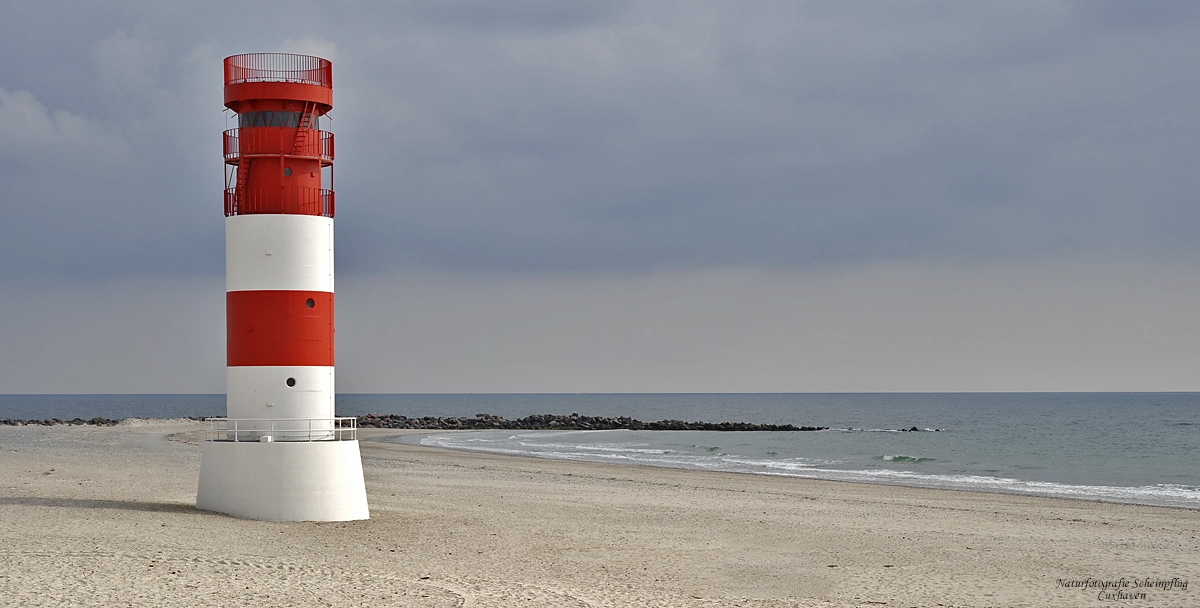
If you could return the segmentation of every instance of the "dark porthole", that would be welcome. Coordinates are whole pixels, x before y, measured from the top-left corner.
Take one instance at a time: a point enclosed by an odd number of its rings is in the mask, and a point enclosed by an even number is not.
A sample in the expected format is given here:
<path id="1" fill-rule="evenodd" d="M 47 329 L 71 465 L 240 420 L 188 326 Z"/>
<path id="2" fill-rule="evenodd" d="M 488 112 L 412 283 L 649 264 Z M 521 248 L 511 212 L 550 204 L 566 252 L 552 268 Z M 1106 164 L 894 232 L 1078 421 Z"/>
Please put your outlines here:
<path id="1" fill-rule="evenodd" d="M 307 308 L 311 309 L 315 307 L 315 302 L 312 298 L 308 298 L 305 303 Z"/>
<path id="2" fill-rule="evenodd" d="M 295 378 L 291 377 L 289 377 L 286 381 L 287 386 L 290 387 L 294 387 L 296 383 L 296 382 Z"/>
<path id="3" fill-rule="evenodd" d="M 292 174 L 292 169 L 289 167 L 285 167 L 284 170 L 284 176 L 289 178 Z"/>

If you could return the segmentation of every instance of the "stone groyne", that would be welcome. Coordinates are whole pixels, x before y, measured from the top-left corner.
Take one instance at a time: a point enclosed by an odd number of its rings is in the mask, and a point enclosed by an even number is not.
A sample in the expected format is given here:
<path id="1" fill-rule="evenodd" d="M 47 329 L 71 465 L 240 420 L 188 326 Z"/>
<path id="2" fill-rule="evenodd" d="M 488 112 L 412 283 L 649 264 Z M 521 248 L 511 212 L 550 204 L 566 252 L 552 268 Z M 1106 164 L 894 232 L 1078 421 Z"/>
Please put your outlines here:
<path id="1" fill-rule="evenodd" d="M 680 420 L 665 420 L 645 422 L 625 416 L 615 417 L 585 416 L 574 413 L 569 415 L 541 414 L 514 420 L 491 414 L 477 414 L 473 417 L 426 417 L 414 418 L 393 414 L 369 414 L 357 417 L 357 425 L 361 428 L 450 430 L 485 429 L 541 430 L 682 430 L 705 431 L 825 431 L 829 427 L 762 424 L 739 422 L 691 422 Z M 68 420 L 55 418 L 43 419 L 0 419 L 0 426 L 47 426 L 70 425 L 113 426 L 120 424 L 124 420 L 99 417 L 84 419 L 78 417 Z M 190 420 L 204 420 L 204 417 L 192 416 Z"/>

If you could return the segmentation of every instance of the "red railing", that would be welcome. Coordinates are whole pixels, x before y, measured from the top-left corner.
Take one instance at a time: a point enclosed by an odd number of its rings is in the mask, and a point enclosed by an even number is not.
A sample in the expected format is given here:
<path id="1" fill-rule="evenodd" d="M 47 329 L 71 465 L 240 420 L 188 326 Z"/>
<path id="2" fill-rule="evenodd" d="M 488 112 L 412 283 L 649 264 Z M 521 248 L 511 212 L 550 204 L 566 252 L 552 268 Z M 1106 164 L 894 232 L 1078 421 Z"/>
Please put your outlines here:
<path id="1" fill-rule="evenodd" d="M 332 88 L 331 62 L 325 59 L 304 55 L 280 53 L 253 53 L 227 57 L 224 61 L 226 85 L 248 82 L 289 82 L 309 84 Z"/>
<path id="2" fill-rule="evenodd" d="M 227 163 L 232 164 L 242 157 L 259 155 L 272 156 L 287 155 L 285 156 L 317 158 L 321 160 L 323 166 L 331 164 L 334 159 L 334 135 L 329 131 L 309 130 L 306 138 L 296 146 L 295 129 L 267 127 L 250 127 L 224 131 L 224 157 Z"/>
<path id="3" fill-rule="evenodd" d="M 269 188 L 248 188 L 244 190 L 234 187 L 225 189 L 225 216 L 256 214 L 283 214 L 314 215 L 333 218 L 335 214 L 335 199 L 333 190 L 301 187 Z"/>

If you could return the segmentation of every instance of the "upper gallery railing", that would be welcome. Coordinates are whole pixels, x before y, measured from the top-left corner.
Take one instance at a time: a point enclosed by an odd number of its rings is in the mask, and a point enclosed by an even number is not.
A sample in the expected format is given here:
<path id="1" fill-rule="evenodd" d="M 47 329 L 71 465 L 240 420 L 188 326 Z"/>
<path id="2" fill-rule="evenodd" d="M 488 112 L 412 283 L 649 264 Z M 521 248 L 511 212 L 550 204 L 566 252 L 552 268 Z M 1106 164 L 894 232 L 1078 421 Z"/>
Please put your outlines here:
<path id="1" fill-rule="evenodd" d="M 224 62 L 226 85 L 248 82 L 288 82 L 309 84 L 332 88 L 332 79 L 331 62 L 325 59 L 304 55 L 281 53 L 252 53 L 227 57 Z"/>

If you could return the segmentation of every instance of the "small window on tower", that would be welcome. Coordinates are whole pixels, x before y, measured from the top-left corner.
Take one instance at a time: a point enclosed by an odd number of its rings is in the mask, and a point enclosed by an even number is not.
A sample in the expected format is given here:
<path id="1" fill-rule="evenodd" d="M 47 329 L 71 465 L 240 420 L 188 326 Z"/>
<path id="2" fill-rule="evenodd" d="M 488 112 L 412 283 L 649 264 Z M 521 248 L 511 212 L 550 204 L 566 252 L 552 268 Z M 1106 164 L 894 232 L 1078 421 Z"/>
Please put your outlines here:
<path id="1" fill-rule="evenodd" d="M 307 308 L 311 309 L 315 307 L 315 303 L 314 299 L 310 298 L 308 299 L 307 299 L 305 303 Z"/>
<path id="2" fill-rule="evenodd" d="M 284 166 L 284 175 L 285 177 L 289 177 L 292 175 L 292 171 L 290 167 L 289 167 Z"/>
<path id="3" fill-rule="evenodd" d="M 296 385 L 296 381 L 294 377 L 289 377 L 286 381 L 286 385 L 289 387 L 293 387 Z"/>

